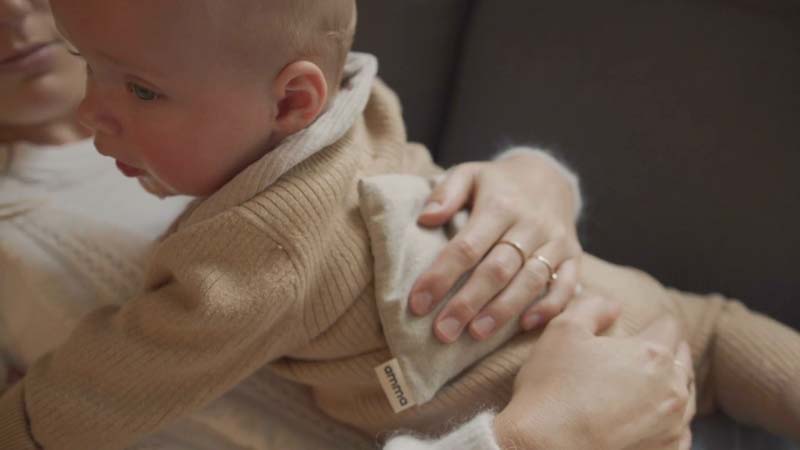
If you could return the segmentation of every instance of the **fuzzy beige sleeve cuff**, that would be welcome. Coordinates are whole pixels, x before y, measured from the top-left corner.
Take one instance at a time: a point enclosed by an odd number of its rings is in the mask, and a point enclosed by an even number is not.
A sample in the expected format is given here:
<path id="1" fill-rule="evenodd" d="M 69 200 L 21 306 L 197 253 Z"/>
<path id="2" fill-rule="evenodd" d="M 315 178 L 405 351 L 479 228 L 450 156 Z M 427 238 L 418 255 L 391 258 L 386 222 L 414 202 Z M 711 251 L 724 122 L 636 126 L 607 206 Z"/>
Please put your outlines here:
<path id="1" fill-rule="evenodd" d="M 409 436 L 398 436 L 387 443 L 383 450 L 497 450 L 501 450 L 496 441 L 493 423 L 495 415 L 487 412 L 479 415 L 459 428 L 437 440 L 424 440 Z"/>
<path id="2" fill-rule="evenodd" d="M 579 218 L 583 209 L 583 198 L 580 185 L 580 180 L 577 174 L 550 152 L 545 150 L 522 146 L 520 147 L 512 147 L 498 154 L 495 158 L 497 160 L 516 156 L 522 154 L 526 154 L 539 157 L 556 167 L 572 187 L 574 199 L 575 211 L 575 216 L 576 220 Z"/>

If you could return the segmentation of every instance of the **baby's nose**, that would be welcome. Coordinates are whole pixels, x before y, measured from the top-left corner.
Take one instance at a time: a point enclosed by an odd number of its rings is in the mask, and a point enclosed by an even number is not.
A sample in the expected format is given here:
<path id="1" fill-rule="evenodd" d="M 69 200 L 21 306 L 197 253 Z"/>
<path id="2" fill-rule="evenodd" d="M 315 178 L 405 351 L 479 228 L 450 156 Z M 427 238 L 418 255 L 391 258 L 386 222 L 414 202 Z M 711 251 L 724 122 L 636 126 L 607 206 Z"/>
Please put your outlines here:
<path id="1" fill-rule="evenodd" d="M 115 136 L 120 134 L 121 130 L 119 123 L 109 111 L 105 110 L 92 91 L 88 90 L 84 99 L 79 106 L 77 113 L 80 123 L 91 129 L 97 134 L 111 135 Z"/>

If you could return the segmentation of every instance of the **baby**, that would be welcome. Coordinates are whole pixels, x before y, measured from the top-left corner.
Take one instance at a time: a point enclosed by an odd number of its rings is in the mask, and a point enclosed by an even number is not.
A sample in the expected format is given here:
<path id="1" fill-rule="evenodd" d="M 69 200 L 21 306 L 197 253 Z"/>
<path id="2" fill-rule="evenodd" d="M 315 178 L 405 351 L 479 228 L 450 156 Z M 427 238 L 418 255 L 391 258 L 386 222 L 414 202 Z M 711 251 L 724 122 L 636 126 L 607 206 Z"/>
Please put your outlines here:
<path id="1" fill-rule="evenodd" d="M 503 405 L 510 395 L 513 376 L 536 336 L 518 335 L 515 323 L 485 343 L 458 342 L 444 347 L 431 336 L 431 323 L 409 321 L 405 306 L 409 283 L 446 239 L 445 230 L 421 230 L 414 223 L 413 214 L 427 194 L 426 178 L 440 173 L 423 147 L 407 143 L 397 98 L 375 78 L 377 65 L 372 56 L 348 54 L 355 27 L 355 0 L 52 0 L 60 30 L 89 64 L 88 96 L 81 107 L 82 120 L 94 130 L 99 151 L 115 158 L 119 169 L 154 190 L 201 196 L 157 247 L 149 270 L 146 293 L 121 307 L 107 307 L 89 314 L 63 346 L 34 364 L 25 378 L 0 399 L 0 447 L 19 449 L 119 449 L 216 398 L 265 366 L 285 378 L 310 386 L 322 411 L 369 434 L 405 427 L 428 432 L 480 408 Z M 716 403 L 736 418 L 800 438 L 800 335 L 720 298 L 704 299 L 668 290 L 643 274 L 586 257 L 582 282 L 586 290 L 620 300 L 626 309 L 615 333 L 633 332 L 666 311 L 677 315 L 690 339 L 706 410 Z"/>

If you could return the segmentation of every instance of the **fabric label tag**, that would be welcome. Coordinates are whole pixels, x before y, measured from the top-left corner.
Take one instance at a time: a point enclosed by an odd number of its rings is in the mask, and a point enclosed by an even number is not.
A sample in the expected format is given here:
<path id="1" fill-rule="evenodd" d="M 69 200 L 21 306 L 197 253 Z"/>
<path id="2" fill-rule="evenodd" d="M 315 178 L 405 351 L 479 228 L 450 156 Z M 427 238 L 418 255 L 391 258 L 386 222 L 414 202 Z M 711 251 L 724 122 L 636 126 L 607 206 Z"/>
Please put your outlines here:
<path id="1" fill-rule="evenodd" d="M 398 413 L 417 405 L 410 390 L 400 367 L 398 360 L 396 358 L 374 368 L 382 388 L 395 413 Z"/>

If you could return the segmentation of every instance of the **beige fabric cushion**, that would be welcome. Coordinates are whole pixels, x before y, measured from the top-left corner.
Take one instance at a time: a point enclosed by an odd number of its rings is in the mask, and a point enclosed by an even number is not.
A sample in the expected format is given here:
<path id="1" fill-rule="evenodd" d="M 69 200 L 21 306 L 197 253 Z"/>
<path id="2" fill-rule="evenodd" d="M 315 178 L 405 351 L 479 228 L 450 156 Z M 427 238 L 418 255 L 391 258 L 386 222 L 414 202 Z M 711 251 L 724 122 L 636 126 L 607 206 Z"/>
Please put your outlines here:
<path id="1" fill-rule="evenodd" d="M 375 294 L 381 321 L 387 341 L 393 355 L 399 362 L 415 401 L 421 404 L 429 401 L 442 386 L 480 359 L 500 346 L 519 331 L 518 321 L 513 320 L 489 340 L 478 343 L 466 334 L 453 344 L 445 345 L 439 342 L 432 333 L 435 313 L 422 318 L 415 317 L 409 312 L 407 299 L 415 280 L 431 263 L 466 218 L 466 213 L 460 214 L 450 228 L 424 229 L 417 224 L 417 219 L 431 191 L 430 182 L 421 177 L 406 175 L 384 175 L 363 179 L 359 186 L 361 213 L 367 225 L 374 258 L 375 280 Z M 435 311 L 440 311 L 461 283 L 460 281 Z"/>

